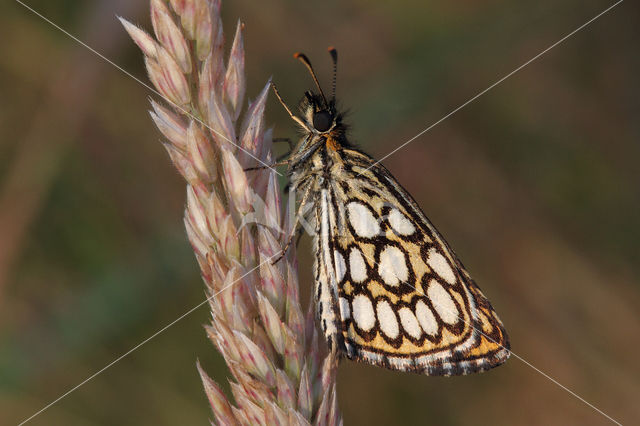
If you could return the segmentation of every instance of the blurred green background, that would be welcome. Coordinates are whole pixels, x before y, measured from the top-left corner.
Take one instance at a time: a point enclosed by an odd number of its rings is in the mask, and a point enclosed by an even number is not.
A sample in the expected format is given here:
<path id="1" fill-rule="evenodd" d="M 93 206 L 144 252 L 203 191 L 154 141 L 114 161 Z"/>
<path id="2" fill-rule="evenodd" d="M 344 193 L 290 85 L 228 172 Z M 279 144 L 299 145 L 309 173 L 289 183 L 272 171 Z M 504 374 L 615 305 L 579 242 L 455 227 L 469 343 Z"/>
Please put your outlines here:
<path id="1" fill-rule="evenodd" d="M 511 334 L 513 351 L 624 424 L 640 420 L 640 166 L 640 46 L 639 3 L 627 1 L 383 162 L 440 228 L 493 303 Z M 184 184 L 171 165 L 147 112 L 150 91 L 18 4 L 9 0 L 0 6 L 0 328 L 0 424 L 17 424 L 163 327 L 204 299 L 203 285 L 183 231 Z M 244 20 L 249 96 L 253 98 L 271 75 L 291 104 L 311 85 L 307 74 L 290 54 L 301 49 L 311 57 L 322 81 L 330 82 L 329 44 L 340 51 L 338 94 L 349 110 L 353 139 L 370 154 L 380 158 L 606 8 L 614 1 L 581 0 L 528 2 L 336 1 L 319 2 L 224 0 L 223 16 L 228 36 L 239 18 Z M 610 424 L 605 418 L 514 357 L 506 365 L 485 374 L 454 378 L 438 378 L 396 373 L 345 361 L 340 367 L 338 384 L 345 424 L 506 425 Z M 202 425 L 212 417 L 194 365 L 198 357 L 214 380 L 226 384 L 226 368 L 201 329 L 210 317 L 203 306 L 35 418 L 32 425 Z M 140 51 L 126 37 L 115 15 L 121 15 L 150 29 L 147 1 L 29 0 L 28 4 L 146 82 Z M 293 125 L 271 96 L 267 114 L 278 136 L 294 136 Z M 311 287 L 309 240 L 301 243 L 301 285 Z"/>

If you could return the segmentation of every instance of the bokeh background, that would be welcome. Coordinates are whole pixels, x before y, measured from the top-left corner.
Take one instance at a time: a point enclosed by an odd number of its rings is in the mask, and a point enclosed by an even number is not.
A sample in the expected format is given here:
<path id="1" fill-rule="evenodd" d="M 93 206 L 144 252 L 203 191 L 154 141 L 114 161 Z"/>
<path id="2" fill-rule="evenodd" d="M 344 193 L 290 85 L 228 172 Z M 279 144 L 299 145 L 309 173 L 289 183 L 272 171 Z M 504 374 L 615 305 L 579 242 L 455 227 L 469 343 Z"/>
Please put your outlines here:
<path id="1" fill-rule="evenodd" d="M 627 1 L 384 161 L 449 240 L 497 309 L 510 332 L 514 352 L 624 424 L 640 421 L 640 166 L 640 34 L 638 2 Z M 203 285 L 182 228 L 184 186 L 159 142 L 160 136 L 146 113 L 151 92 L 14 1 L 6 1 L 0 7 L 0 424 L 17 424 L 205 299 Z M 292 104 L 311 83 L 303 68 L 290 55 L 301 49 L 311 57 L 322 80 L 328 85 L 331 65 L 325 47 L 335 45 L 340 51 L 338 94 L 351 113 L 352 138 L 370 154 L 380 158 L 607 7 L 614 1 L 579 0 L 527 2 L 493 1 L 328 1 L 320 2 L 224 0 L 223 17 L 228 33 L 240 17 L 246 24 L 248 95 L 253 98 L 271 75 Z M 345 424 L 506 425 L 609 424 L 605 418 L 514 357 L 506 365 L 485 374 L 454 378 L 438 378 L 396 373 L 345 361 L 340 367 L 338 384 Z M 202 425 L 211 417 L 195 366 L 197 357 L 216 381 L 226 383 L 226 368 L 201 329 L 210 317 L 203 306 L 32 420 L 32 425 Z M 116 21 L 117 14 L 150 28 L 146 0 L 61 1 L 29 0 L 27 4 L 146 82 L 141 55 Z M 293 124 L 272 97 L 266 113 L 278 136 L 294 136 Z M 309 240 L 301 241 L 301 285 L 311 287 Z"/>

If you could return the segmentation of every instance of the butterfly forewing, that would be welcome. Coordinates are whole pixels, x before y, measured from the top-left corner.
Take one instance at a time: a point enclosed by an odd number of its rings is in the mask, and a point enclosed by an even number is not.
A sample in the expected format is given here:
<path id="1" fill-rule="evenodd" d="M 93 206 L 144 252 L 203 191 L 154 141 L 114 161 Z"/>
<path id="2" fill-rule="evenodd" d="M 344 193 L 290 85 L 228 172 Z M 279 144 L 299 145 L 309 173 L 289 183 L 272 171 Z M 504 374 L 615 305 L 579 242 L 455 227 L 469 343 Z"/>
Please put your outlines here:
<path id="1" fill-rule="evenodd" d="M 415 202 L 386 169 L 361 152 L 346 148 L 337 150 L 329 149 L 319 156 L 326 173 L 316 181 L 318 197 L 313 201 L 316 211 L 316 303 L 321 324 L 329 343 L 349 358 L 404 371 L 414 371 L 434 375 L 456 375 L 486 370 L 504 362 L 508 356 L 508 339 L 501 323 L 491 306 L 455 255 Z"/>

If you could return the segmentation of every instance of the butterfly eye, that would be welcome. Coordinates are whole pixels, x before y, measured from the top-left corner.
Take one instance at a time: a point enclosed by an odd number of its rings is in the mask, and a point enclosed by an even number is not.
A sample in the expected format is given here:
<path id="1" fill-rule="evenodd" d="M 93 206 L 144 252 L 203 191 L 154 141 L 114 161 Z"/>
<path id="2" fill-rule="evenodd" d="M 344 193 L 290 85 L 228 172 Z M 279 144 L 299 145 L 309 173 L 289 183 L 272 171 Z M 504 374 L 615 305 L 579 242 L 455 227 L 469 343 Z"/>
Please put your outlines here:
<path id="1" fill-rule="evenodd" d="M 316 130 L 320 132 L 324 132 L 330 129 L 332 122 L 332 118 L 331 114 L 327 111 L 318 111 L 313 114 L 313 125 Z"/>

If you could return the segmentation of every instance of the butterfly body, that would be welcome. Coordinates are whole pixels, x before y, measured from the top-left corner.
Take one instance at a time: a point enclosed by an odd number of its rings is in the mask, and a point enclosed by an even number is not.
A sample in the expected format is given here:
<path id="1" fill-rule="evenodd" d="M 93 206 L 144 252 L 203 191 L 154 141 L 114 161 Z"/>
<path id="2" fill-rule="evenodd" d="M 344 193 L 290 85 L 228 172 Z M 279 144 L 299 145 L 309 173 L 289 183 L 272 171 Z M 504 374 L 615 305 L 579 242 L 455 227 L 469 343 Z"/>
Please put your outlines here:
<path id="1" fill-rule="evenodd" d="M 490 304 L 446 242 L 409 194 L 400 185 L 386 168 L 364 153 L 352 147 L 347 138 L 341 115 L 335 110 L 335 101 L 327 102 L 323 94 L 307 92 L 300 106 L 300 117 L 291 114 L 306 132 L 287 161 L 291 193 L 302 194 L 300 211 L 309 210 L 315 223 L 314 295 L 318 319 L 331 351 L 351 359 L 402 371 L 410 371 L 433 375 L 458 375 L 487 370 L 504 362 L 509 357 L 509 342 L 502 323 Z"/>

